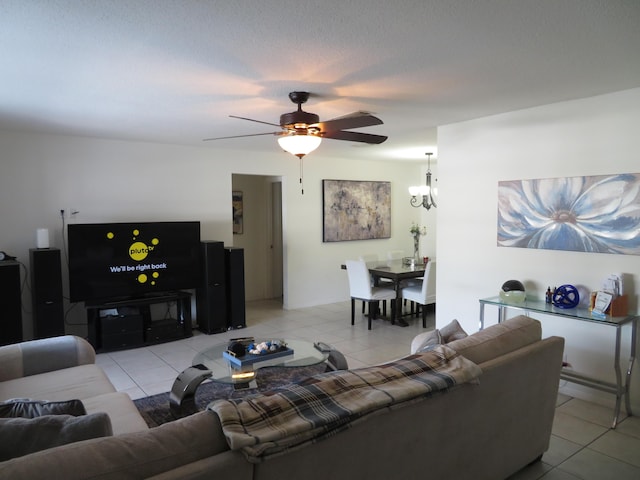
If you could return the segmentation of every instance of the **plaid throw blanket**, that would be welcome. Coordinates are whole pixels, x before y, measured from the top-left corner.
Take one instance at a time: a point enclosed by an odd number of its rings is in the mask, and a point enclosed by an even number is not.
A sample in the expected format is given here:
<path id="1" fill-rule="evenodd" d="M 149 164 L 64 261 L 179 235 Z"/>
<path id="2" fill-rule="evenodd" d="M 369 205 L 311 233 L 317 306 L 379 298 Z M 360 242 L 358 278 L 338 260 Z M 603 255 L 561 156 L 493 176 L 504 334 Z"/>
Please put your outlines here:
<path id="1" fill-rule="evenodd" d="M 434 392 L 447 389 L 455 385 L 476 380 L 481 373 L 480 368 L 448 347 L 441 345 L 427 352 L 406 357 L 397 361 L 373 367 L 325 373 L 313 376 L 298 384 L 290 384 L 256 396 L 243 399 L 214 401 L 207 407 L 219 416 L 223 431 L 232 450 L 241 449 L 249 461 L 257 463 L 269 456 L 283 453 L 311 442 L 315 442 L 351 427 L 372 414 L 378 413 L 422 399 Z"/>

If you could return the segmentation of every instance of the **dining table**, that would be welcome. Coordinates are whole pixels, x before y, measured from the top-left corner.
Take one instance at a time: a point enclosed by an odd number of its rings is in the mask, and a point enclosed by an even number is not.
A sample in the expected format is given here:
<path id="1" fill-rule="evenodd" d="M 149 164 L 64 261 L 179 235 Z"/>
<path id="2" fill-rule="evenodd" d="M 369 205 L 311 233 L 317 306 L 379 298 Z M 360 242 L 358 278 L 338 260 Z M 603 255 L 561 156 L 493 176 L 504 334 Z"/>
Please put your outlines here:
<path id="1" fill-rule="evenodd" d="M 367 267 L 374 281 L 374 285 L 380 285 L 380 279 L 386 279 L 391 281 L 396 294 L 395 309 L 392 313 L 391 318 L 392 325 L 397 325 L 403 327 L 408 326 L 408 323 L 402 319 L 402 295 L 403 281 L 423 277 L 425 273 L 425 264 L 420 261 L 411 262 L 405 259 L 398 260 L 382 260 L 366 262 Z M 341 268 L 346 269 L 346 265 L 343 264 Z"/>

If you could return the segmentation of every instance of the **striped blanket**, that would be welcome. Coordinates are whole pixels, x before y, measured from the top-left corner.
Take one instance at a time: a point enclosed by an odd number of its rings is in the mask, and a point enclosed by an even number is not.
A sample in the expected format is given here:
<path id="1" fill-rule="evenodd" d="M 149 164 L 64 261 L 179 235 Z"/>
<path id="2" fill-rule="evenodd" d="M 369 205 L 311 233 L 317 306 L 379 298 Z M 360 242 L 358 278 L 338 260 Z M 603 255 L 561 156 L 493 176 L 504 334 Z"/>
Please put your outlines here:
<path id="1" fill-rule="evenodd" d="M 296 384 L 290 384 L 256 396 L 243 399 L 213 401 L 208 407 L 219 416 L 224 434 L 232 450 L 242 450 L 249 461 L 257 463 L 268 457 L 329 437 L 356 424 L 372 414 L 405 405 L 422 399 L 434 392 L 448 389 L 455 385 L 476 380 L 481 373 L 480 368 L 448 347 L 441 345 L 427 352 L 408 356 L 390 363 L 371 367 L 318 374 Z"/>

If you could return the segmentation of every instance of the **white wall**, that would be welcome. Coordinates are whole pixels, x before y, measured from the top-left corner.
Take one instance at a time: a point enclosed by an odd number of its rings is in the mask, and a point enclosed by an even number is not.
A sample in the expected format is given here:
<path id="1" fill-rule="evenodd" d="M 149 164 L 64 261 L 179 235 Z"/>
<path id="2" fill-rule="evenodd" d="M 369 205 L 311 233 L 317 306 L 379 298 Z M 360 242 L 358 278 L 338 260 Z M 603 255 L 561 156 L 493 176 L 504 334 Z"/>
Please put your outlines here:
<path id="1" fill-rule="evenodd" d="M 239 236 L 232 235 L 231 212 L 232 174 L 277 176 L 283 178 L 284 280 L 284 306 L 289 309 L 348 300 L 347 274 L 339 268 L 344 259 L 357 257 L 362 251 L 412 250 L 412 241 L 408 231 L 412 221 L 421 221 L 422 209 L 409 208 L 407 188 L 422 178 L 421 164 L 353 160 L 348 158 L 349 145 L 345 145 L 345 158 L 329 158 L 322 155 L 322 148 L 305 158 L 304 173 L 305 193 L 301 195 L 298 181 L 299 164 L 297 159 L 280 151 L 275 145 L 265 145 L 264 153 L 258 154 L 207 147 L 193 147 L 66 136 L 0 131 L 0 249 L 14 255 L 28 267 L 28 249 L 34 247 L 37 228 L 48 228 L 51 233 L 51 247 L 63 248 L 62 227 L 59 210 L 77 209 L 81 212 L 69 221 L 80 223 L 115 221 L 194 220 L 202 221 L 202 239 L 223 241 L 232 246 Z M 330 243 L 322 243 L 322 179 L 387 180 L 392 182 L 392 239 Z M 84 311 L 81 305 L 68 311 L 68 332 L 83 335 Z M 23 293 L 25 338 L 31 338 L 30 292 Z M 256 260 L 251 258 L 245 267 L 249 272 Z M 69 295 L 65 277 L 64 293 Z"/>
<path id="2" fill-rule="evenodd" d="M 438 233 L 437 324 L 441 326 L 456 317 L 468 332 L 478 329 L 479 299 L 496 295 L 503 282 L 513 278 L 525 282 L 528 296 L 542 298 L 545 288 L 566 283 L 597 290 L 608 273 L 620 272 L 631 275 L 631 311 L 637 311 L 640 291 L 640 256 L 616 255 L 497 247 L 497 186 L 499 180 L 511 180 L 640 172 L 637 141 L 640 112 L 640 88 L 611 94 L 544 106 L 441 127 L 438 132 L 440 206 L 437 211 Z M 566 356 L 575 369 L 613 381 L 613 328 L 548 317 L 543 320 L 543 335 L 560 335 L 567 338 Z M 613 396 L 567 384 L 567 391 L 611 404 Z M 640 409 L 640 365 L 634 371 L 631 397 L 636 410 Z M 623 330 L 623 345 L 629 345 L 630 327 Z M 495 320 L 496 312 L 487 310 L 489 325 Z M 626 347 L 622 355 L 629 355 Z"/>

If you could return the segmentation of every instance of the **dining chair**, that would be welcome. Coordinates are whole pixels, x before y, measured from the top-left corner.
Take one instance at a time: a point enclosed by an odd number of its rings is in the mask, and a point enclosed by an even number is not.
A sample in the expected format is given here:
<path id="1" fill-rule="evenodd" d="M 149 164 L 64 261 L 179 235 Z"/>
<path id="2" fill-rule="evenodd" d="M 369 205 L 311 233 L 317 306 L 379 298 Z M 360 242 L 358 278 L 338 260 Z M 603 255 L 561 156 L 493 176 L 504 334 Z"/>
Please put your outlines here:
<path id="1" fill-rule="evenodd" d="M 370 253 L 368 254 L 364 254 L 360 255 L 359 259 L 363 261 L 365 261 L 365 263 L 374 263 L 379 261 L 379 255 L 377 254 Z M 362 301 L 362 312 L 364 315 L 365 311 L 366 301 Z M 375 282 L 373 277 L 371 277 L 372 286 L 375 286 Z M 379 282 L 383 280 L 385 284 L 386 283 L 386 279 L 380 279 Z"/>
<path id="2" fill-rule="evenodd" d="M 369 308 L 368 319 L 368 329 L 371 330 L 372 320 L 376 318 L 379 307 L 379 303 L 383 301 L 383 314 L 386 314 L 386 301 L 391 299 L 392 303 L 391 309 L 393 317 L 393 301 L 397 295 L 392 288 L 373 287 L 371 283 L 369 271 L 365 262 L 361 260 L 348 260 L 345 262 L 347 271 L 348 277 L 351 300 L 351 325 L 355 325 L 355 300 L 359 300 L 368 303 Z"/>
<path id="3" fill-rule="evenodd" d="M 422 318 L 423 328 L 426 328 L 426 307 L 428 300 L 429 291 L 428 290 L 429 279 L 432 267 L 432 263 L 430 260 L 426 266 L 424 276 L 421 283 L 416 285 L 410 285 L 401 289 L 403 300 L 408 300 L 417 304 L 417 308 L 422 310 Z"/>
<path id="4" fill-rule="evenodd" d="M 404 251 L 402 250 L 392 250 L 387 252 L 387 259 L 390 261 L 402 260 L 405 256 Z M 413 286 L 420 285 L 419 277 L 415 279 L 403 280 L 401 286 Z M 406 299 L 403 304 L 406 306 Z"/>

